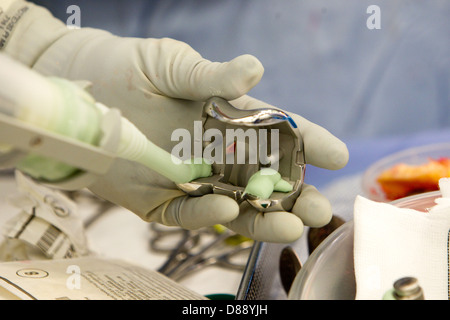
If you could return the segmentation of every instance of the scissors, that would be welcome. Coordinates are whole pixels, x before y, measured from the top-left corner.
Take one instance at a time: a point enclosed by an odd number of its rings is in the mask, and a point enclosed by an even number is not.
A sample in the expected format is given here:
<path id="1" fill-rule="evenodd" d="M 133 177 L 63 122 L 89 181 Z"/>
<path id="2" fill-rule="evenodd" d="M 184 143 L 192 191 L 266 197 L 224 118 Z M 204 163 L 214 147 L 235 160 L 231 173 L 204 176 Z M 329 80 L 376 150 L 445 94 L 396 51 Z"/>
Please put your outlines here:
<path id="1" fill-rule="evenodd" d="M 150 241 L 151 248 L 156 252 L 164 252 L 169 253 L 168 259 L 163 264 L 157 271 L 176 281 L 177 281 L 192 273 L 214 265 L 232 270 L 243 271 L 245 267 L 246 263 L 240 263 L 232 260 L 249 251 L 253 245 L 253 241 L 249 239 L 242 237 L 227 229 L 220 231 L 213 228 L 205 228 L 197 230 L 187 230 L 176 227 L 168 227 L 153 223 L 150 226 L 154 235 Z"/>

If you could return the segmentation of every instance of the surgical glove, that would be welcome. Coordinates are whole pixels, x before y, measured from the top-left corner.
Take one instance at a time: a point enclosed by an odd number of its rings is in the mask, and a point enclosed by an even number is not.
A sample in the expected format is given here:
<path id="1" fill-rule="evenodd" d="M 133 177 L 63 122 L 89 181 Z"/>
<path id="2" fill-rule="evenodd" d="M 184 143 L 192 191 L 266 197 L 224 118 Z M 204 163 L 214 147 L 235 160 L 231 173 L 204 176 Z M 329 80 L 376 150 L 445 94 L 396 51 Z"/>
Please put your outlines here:
<path id="1" fill-rule="evenodd" d="M 194 138 L 194 121 L 200 120 L 204 100 L 212 96 L 220 96 L 231 101 L 236 107 L 249 108 L 268 107 L 263 103 L 245 95 L 262 77 L 263 67 L 254 56 L 244 55 L 224 63 L 210 62 L 185 43 L 170 39 L 145 39 L 117 37 L 105 31 L 86 28 L 71 31 L 41 8 L 30 5 L 31 10 L 22 16 L 19 29 L 15 30 L 5 49 L 7 53 L 19 59 L 43 74 L 76 80 L 87 80 L 92 83 L 91 94 L 100 102 L 110 107 L 120 109 L 123 115 L 136 125 L 151 141 L 170 153 L 175 143 L 169 138 L 176 129 L 187 129 Z M 331 205 L 314 187 L 305 185 L 291 213 L 281 212 L 261 213 L 243 203 L 240 207 L 229 197 L 218 195 L 206 195 L 202 197 L 188 197 L 172 182 L 142 165 L 119 159 L 114 164 L 108 174 L 89 188 L 98 195 L 130 210 L 145 220 L 192 229 L 218 224 L 222 224 L 239 233 L 257 240 L 273 242 L 292 242 L 302 235 L 304 225 L 321 226 L 331 219 Z M 303 134 L 307 163 L 330 169 L 340 169 L 347 162 L 348 152 L 344 144 L 324 129 L 293 114 Z M 34 39 L 29 48 L 25 48 L 24 39 Z M 35 49 L 36 42 L 42 43 Z"/>

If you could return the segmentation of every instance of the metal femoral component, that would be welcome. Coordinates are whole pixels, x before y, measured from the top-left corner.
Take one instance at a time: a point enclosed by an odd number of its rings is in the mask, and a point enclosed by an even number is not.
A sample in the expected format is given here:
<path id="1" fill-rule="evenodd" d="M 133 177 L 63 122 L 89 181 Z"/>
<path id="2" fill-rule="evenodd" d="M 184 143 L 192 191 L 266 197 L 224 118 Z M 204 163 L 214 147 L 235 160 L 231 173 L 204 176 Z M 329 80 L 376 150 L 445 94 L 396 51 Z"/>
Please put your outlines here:
<path id="1" fill-rule="evenodd" d="M 226 195 L 236 200 L 239 204 L 246 201 L 258 210 L 263 212 L 274 211 L 290 211 L 302 189 L 305 171 L 305 157 L 302 137 L 296 123 L 287 113 L 281 110 L 270 108 L 265 108 L 246 110 L 236 108 L 227 101 L 218 97 L 213 97 L 205 102 L 203 110 L 202 129 L 204 133 L 211 129 L 214 133 L 220 133 L 223 141 L 203 141 L 204 151 L 213 149 L 212 145 L 223 157 L 217 157 L 224 161 L 212 161 L 212 176 L 198 179 L 184 184 L 178 184 L 179 188 L 191 196 L 199 196 L 212 193 Z M 251 176 L 263 168 L 272 168 L 279 172 L 282 178 L 292 184 L 292 192 L 273 192 L 269 199 L 263 199 L 245 193 L 245 188 Z"/>

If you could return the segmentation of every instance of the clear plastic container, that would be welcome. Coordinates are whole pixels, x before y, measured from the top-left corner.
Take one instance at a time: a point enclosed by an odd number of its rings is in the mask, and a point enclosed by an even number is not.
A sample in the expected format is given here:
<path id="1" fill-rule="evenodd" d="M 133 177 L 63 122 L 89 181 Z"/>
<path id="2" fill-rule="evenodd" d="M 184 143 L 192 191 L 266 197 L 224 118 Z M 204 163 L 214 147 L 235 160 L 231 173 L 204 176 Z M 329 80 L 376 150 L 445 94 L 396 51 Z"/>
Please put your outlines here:
<path id="1" fill-rule="evenodd" d="M 431 157 L 431 159 L 437 159 L 445 157 L 450 157 L 450 143 L 437 143 L 439 144 L 434 144 L 411 148 L 395 153 L 379 160 L 369 167 L 365 172 L 362 178 L 362 187 L 363 195 L 368 198 L 375 201 L 387 202 L 389 201 L 377 181 L 378 176 L 384 171 L 400 163 L 412 165 L 419 165 L 427 163 Z"/>
<path id="2" fill-rule="evenodd" d="M 321 243 L 313 252 L 297 275 L 291 287 L 288 298 L 292 300 L 354 300 L 356 293 L 356 287 L 353 258 L 353 221 L 349 221 L 336 230 Z M 439 191 L 435 191 L 412 196 L 391 202 L 395 205 L 402 208 L 410 208 L 421 211 L 426 211 L 430 208 L 435 205 L 434 200 L 442 195 Z"/>

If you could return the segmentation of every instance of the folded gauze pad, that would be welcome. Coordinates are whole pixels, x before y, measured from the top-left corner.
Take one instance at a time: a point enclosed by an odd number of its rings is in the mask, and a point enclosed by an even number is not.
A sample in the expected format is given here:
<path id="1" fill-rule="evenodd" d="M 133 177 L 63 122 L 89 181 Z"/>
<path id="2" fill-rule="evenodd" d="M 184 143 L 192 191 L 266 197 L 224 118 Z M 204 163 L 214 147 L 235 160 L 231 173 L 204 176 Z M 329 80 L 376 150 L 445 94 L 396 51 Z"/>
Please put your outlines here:
<path id="1" fill-rule="evenodd" d="M 440 186 L 442 197 L 436 198 L 436 205 L 424 212 L 406 208 L 400 208 L 388 203 L 375 202 L 359 196 L 356 198 L 354 209 L 354 262 L 357 291 L 355 299 L 366 299 L 377 300 L 382 299 L 384 294 L 391 289 L 395 281 L 404 277 L 415 277 L 422 288 L 426 299 L 435 300 L 440 299 L 449 300 L 449 268 L 448 264 L 449 258 L 450 202 L 449 191 L 448 193 L 450 179 L 440 179 Z"/>

